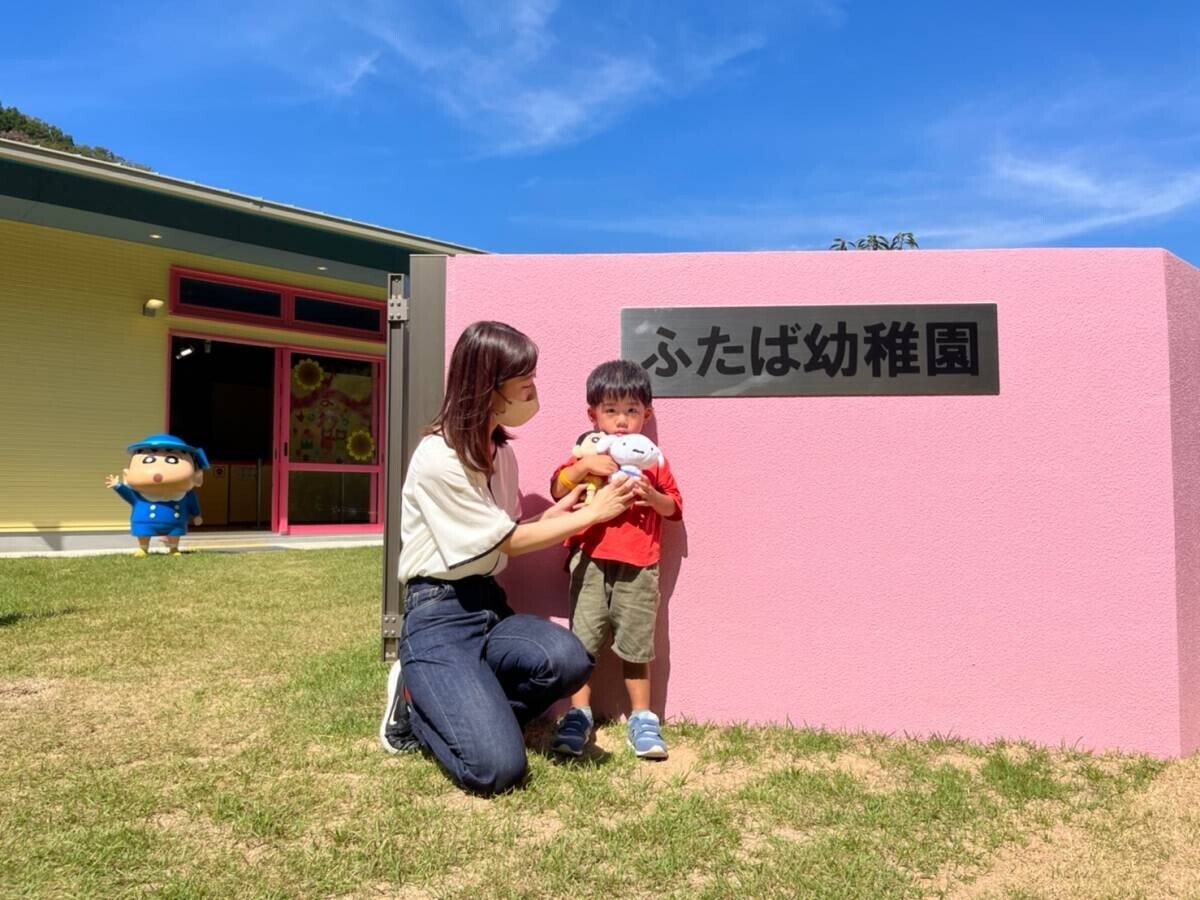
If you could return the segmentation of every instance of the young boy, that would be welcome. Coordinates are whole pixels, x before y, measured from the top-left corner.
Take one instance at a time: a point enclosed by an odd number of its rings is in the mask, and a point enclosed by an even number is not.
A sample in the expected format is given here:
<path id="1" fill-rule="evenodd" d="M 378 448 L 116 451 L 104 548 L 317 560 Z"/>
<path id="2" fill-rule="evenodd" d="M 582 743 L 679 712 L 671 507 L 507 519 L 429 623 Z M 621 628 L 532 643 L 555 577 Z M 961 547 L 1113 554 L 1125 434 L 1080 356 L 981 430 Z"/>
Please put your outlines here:
<path id="1" fill-rule="evenodd" d="M 632 710 L 628 720 L 628 741 L 638 757 L 664 760 L 668 754 L 657 717 L 649 708 L 650 697 L 649 662 L 653 659 L 654 629 L 659 598 L 659 563 L 662 520 L 682 518 L 682 498 L 666 461 L 644 470 L 634 488 L 638 500 L 626 513 L 568 539 L 569 556 L 571 629 L 594 657 L 611 633 L 613 651 L 622 661 L 623 674 Z M 614 435 L 639 434 L 652 416 L 652 392 L 647 372 L 635 363 L 622 359 L 600 364 L 588 377 L 586 388 L 589 419 L 595 429 Z M 571 696 L 572 707 L 561 719 L 551 746 L 556 753 L 581 756 L 593 728 L 589 683 Z M 608 454 L 591 454 L 564 464 L 554 472 L 550 493 L 558 500 L 591 475 L 606 478 L 619 468 Z"/>

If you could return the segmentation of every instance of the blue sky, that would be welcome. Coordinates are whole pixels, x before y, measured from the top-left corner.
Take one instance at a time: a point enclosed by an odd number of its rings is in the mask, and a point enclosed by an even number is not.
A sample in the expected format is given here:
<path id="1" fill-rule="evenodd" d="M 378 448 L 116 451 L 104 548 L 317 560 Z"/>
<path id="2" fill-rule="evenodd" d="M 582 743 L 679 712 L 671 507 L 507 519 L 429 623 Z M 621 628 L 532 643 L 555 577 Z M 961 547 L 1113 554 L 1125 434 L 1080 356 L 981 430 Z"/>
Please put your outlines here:
<path id="1" fill-rule="evenodd" d="M 0 55 L 0 101 L 55 123 L 83 143 L 100 144 L 168 175 L 506 253 L 827 247 L 833 237 L 912 230 L 924 247 L 1163 246 L 1200 265 L 1200 3 L 1012 3 L 698 2 L 401 2 L 320 0 L 97 4 L 9 4 L 5 31 L 22 36 Z"/>

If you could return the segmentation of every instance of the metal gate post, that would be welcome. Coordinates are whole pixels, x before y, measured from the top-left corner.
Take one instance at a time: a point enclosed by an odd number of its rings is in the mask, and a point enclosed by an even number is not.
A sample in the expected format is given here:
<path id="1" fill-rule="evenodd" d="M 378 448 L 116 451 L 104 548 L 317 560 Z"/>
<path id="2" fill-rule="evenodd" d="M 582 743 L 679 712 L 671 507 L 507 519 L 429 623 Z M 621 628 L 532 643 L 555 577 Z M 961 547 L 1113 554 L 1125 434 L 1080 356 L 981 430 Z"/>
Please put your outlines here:
<path id="1" fill-rule="evenodd" d="M 420 439 L 422 429 L 435 417 L 443 397 L 444 374 L 446 257 L 441 255 L 414 255 L 410 257 L 410 274 L 389 274 L 387 288 L 387 336 L 386 487 L 382 584 L 381 655 L 384 661 L 395 660 L 402 621 L 402 609 L 398 578 L 398 564 L 401 547 L 400 536 L 401 491 L 410 458 Z"/>

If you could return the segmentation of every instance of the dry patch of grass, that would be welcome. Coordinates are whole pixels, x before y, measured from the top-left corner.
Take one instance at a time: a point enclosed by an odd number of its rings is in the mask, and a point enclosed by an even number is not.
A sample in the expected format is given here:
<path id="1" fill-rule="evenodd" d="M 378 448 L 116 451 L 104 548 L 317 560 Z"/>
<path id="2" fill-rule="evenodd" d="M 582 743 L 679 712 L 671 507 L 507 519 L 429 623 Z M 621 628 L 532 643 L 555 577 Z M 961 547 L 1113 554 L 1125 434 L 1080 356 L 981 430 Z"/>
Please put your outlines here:
<path id="1" fill-rule="evenodd" d="M 952 892 L 950 897 L 975 898 L 1023 896 L 1089 898 L 1133 897 L 1175 898 L 1200 896 L 1200 757 L 1195 756 L 1169 766 L 1143 790 L 1116 806 L 1093 809 L 1072 820 L 1056 822 L 1050 829 L 1032 834 L 1028 840 L 1002 850 L 979 879 Z"/>

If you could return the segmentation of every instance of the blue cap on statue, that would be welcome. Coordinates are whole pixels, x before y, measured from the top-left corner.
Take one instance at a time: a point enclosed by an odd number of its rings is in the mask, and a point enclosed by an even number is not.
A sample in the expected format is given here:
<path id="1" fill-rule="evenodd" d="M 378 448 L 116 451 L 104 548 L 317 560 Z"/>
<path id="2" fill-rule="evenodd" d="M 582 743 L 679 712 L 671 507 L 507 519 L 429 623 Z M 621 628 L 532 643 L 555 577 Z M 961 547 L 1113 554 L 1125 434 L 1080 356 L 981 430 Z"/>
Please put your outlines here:
<path id="1" fill-rule="evenodd" d="M 168 434 L 153 434 L 142 440 L 129 444 L 126 451 L 131 454 L 145 451 L 158 450 L 173 450 L 185 452 L 192 456 L 198 469 L 203 470 L 209 468 L 209 462 L 203 449 L 191 445 L 179 438 Z"/>

